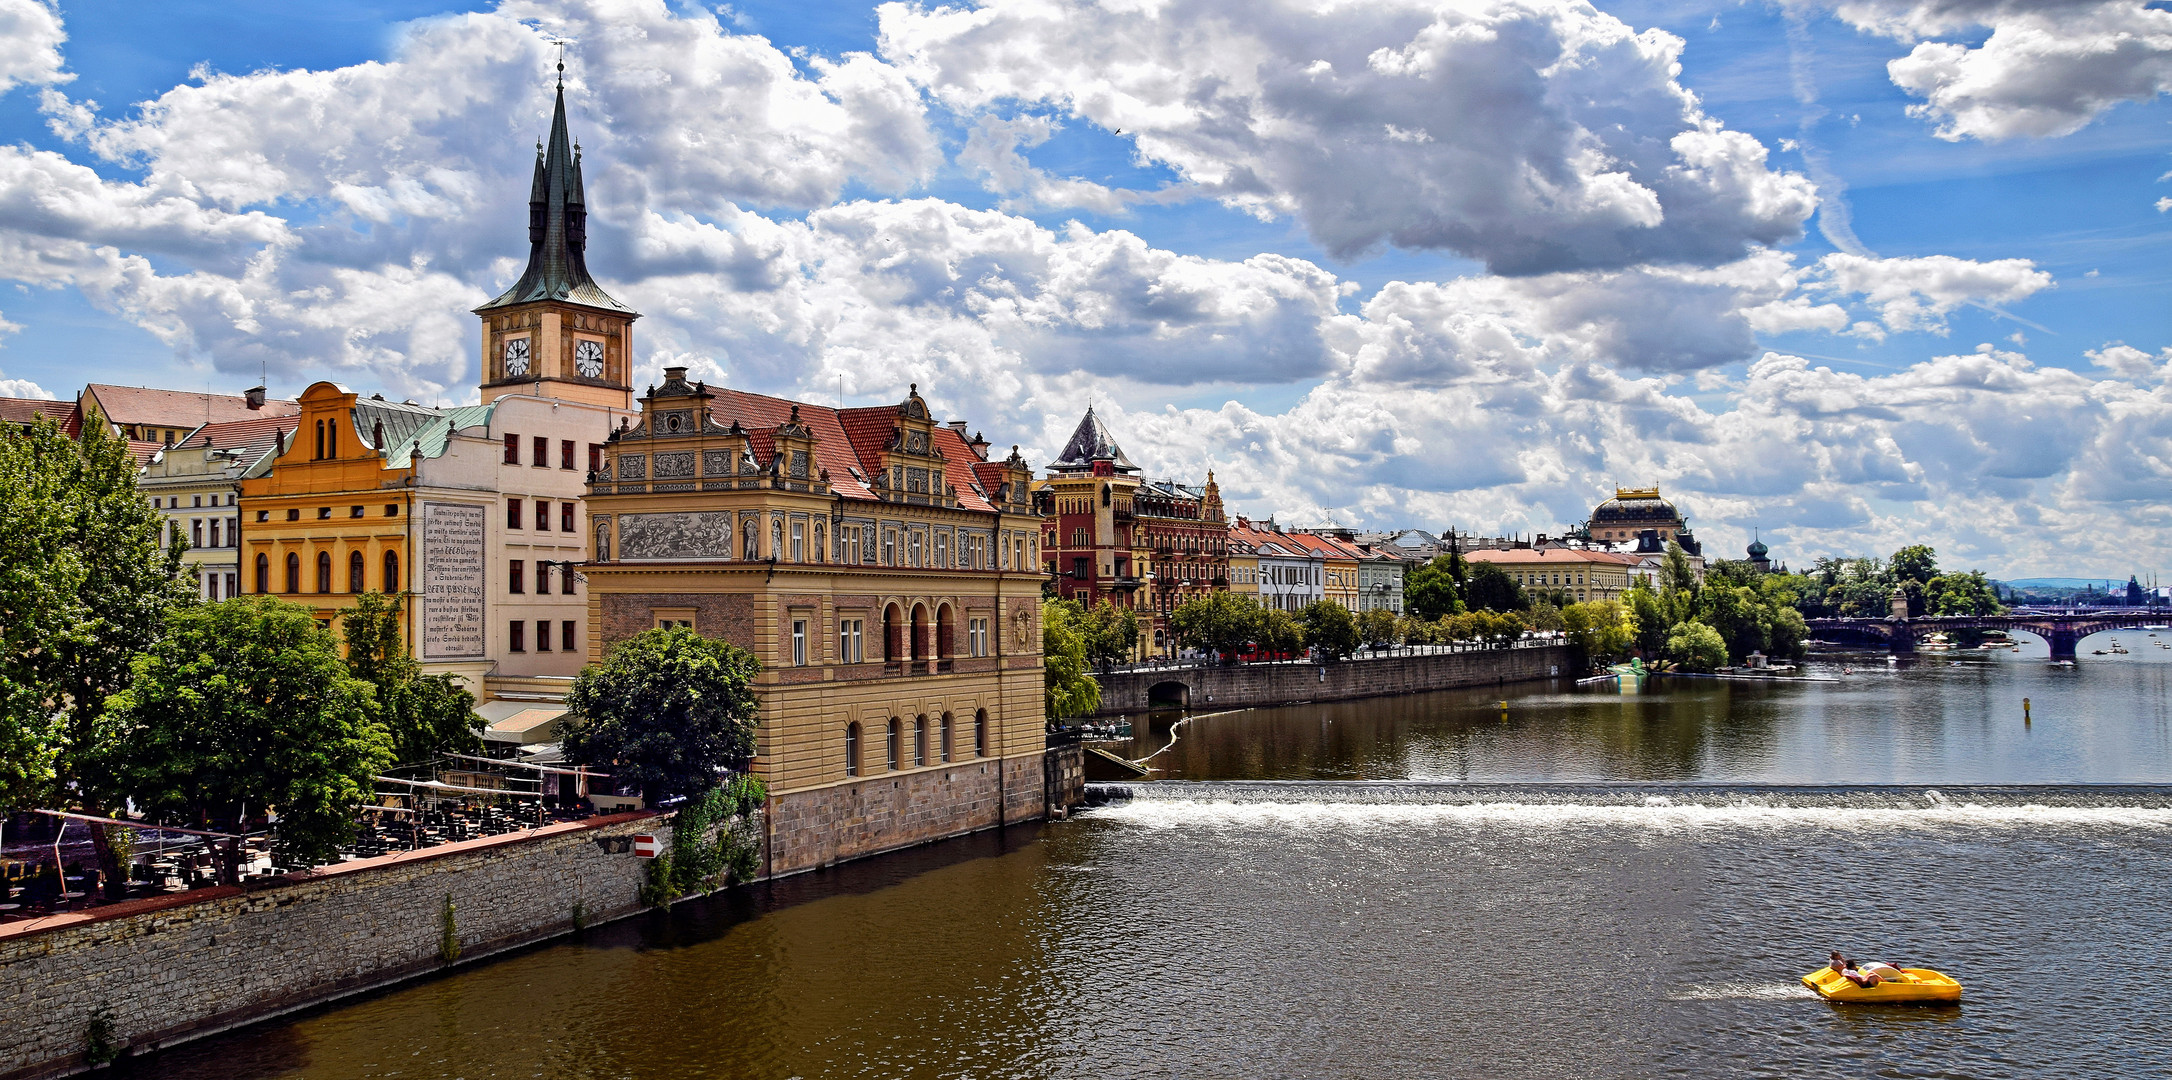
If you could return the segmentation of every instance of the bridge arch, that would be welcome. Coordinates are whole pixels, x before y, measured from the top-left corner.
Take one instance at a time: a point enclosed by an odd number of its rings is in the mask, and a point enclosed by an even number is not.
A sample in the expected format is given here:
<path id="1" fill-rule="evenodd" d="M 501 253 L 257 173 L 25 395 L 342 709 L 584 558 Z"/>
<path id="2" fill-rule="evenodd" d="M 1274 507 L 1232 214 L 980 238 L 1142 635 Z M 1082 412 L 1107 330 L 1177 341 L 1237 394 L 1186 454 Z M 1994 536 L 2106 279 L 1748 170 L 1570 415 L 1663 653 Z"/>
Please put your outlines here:
<path id="1" fill-rule="evenodd" d="M 1175 680 L 1166 680 L 1150 685 L 1147 695 L 1148 708 L 1188 708 L 1191 690 L 1187 683 Z"/>

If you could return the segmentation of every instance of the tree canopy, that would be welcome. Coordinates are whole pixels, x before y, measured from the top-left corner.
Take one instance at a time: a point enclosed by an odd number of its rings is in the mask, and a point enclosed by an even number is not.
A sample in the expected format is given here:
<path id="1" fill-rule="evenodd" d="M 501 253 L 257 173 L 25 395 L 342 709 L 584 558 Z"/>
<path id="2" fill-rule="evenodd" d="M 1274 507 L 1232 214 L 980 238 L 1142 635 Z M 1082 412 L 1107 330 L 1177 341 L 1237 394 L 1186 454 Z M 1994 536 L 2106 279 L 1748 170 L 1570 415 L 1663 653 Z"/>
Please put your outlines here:
<path id="1" fill-rule="evenodd" d="M 1179 645 L 1217 654 L 1230 661 L 1255 640 L 1260 630 L 1263 610 L 1255 596 L 1231 591 L 1218 591 L 1193 597 L 1178 605 L 1170 617 L 1171 629 Z"/>
<path id="2" fill-rule="evenodd" d="M 1559 611 L 1562 628 L 1570 643 L 1582 652 L 1587 661 L 1596 664 L 1610 663 L 1629 654 L 1636 640 L 1636 622 L 1628 606 L 1616 600 L 1599 600 L 1570 604 Z"/>
<path id="3" fill-rule="evenodd" d="M 1717 630 L 1701 622 L 1689 621 L 1673 627 L 1666 638 L 1665 657 L 1687 672 L 1711 672 L 1726 664 L 1728 658 L 1727 645 Z"/>
<path id="4" fill-rule="evenodd" d="M 444 752 L 473 753 L 480 749 L 479 733 L 485 722 L 474 711 L 474 696 L 449 674 L 422 675 L 420 666 L 403 643 L 400 628 L 403 598 L 368 591 L 341 617 L 341 628 L 347 647 L 347 663 L 352 674 L 374 686 L 376 715 L 390 736 L 396 763 L 418 763 Z"/>
<path id="5" fill-rule="evenodd" d="M 1307 605 L 1299 615 L 1304 642 L 1310 646 L 1318 658 L 1334 661 L 1344 659 L 1356 651 L 1361 642 L 1357 622 L 1350 611 L 1340 603 L 1330 600 L 1320 600 Z"/>
<path id="6" fill-rule="evenodd" d="M 1428 562 L 1411 570 L 1406 577 L 1404 591 L 1406 610 L 1415 617 L 1429 621 L 1466 610 L 1461 589 L 1466 567 L 1460 555 L 1451 553 L 1437 556 Z"/>
<path id="7" fill-rule="evenodd" d="M 637 783 L 650 806 L 670 797 L 697 794 L 718 783 L 721 773 L 746 771 L 754 753 L 759 710 L 752 683 L 761 666 L 752 654 L 728 642 L 703 637 L 686 627 L 647 630 L 616 645 L 600 663 L 583 668 L 567 697 L 568 715 L 562 741 L 568 761 L 610 772 L 618 781 Z"/>
<path id="8" fill-rule="evenodd" d="M 1520 611 L 1529 607 L 1529 600 L 1522 587 L 1506 570 L 1491 562 L 1476 562 L 1471 564 L 1463 593 L 1464 600 L 1470 608 L 1498 612 Z"/>
<path id="9" fill-rule="evenodd" d="M 1047 721 L 1057 724 L 1091 713 L 1100 706 L 1100 685 L 1088 671 L 1089 653 L 1087 638 L 1089 617 L 1081 604 L 1071 600 L 1045 599 L 1041 605 L 1045 683 L 1045 710 Z"/>
<path id="10" fill-rule="evenodd" d="M 1085 611 L 1080 625 L 1088 659 L 1099 669 L 1106 670 L 1110 665 L 1130 660 L 1134 656 L 1142 636 L 1142 620 L 1134 609 L 1118 606 L 1104 598 L 1089 611 Z"/>
<path id="11" fill-rule="evenodd" d="M 124 791 L 153 822 L 193 825 L 276 808 L 275 858 L 287 865 L 331 861 L 352 835 L 357 814 L 374 790 L 372 778 L 391 761 L 390 739 L 375 721 L 372 687 L 349 673 L 333 638 L 307 609 L 269 597 L 253 596 L 175 609 L 165 637 L 135 662 L 133 685 L 112 697 L 92 767 L 107 790 Z"/>

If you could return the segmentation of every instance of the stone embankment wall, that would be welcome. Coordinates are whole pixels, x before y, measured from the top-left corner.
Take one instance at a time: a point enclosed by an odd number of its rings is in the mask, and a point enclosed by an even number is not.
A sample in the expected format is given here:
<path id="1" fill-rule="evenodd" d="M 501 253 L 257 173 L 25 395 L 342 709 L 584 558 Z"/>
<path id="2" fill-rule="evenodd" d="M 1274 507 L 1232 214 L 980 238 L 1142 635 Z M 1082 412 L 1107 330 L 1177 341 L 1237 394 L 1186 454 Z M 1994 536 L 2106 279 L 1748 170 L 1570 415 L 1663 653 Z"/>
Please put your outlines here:
<path id="1" fill-rule="evenodd" d="M 887 851 L 1045 817 L 1057 817 L 1083 800 L 1082 751 L 1073 746 L 1050 749 L 1038 755 L 962 760 L 946 767 L 890 773 L 772 797 L 768 874 L 780 876 Z"/>
<path id="2" fill-rule="evenodd" d="M 1307 701 L 1329 701 L 1511 683 L 1571 675 L 1569 650 L 1565 645 L 1357 659 L 1333 663 L 1271 663 L 1121 671 L 1101 676 L 1101 715 L 1144 712 L 1158 700 L 1174 700 L 1194 710 L 1267 706 Z"/>
<path id="3" fill-rule="evenodd" d="M 451 896 L 461 964 L 571 930 L 577 917 L 599 922 L 634 912 L 649 863 L 631 853 L 630 837 L 647 832 L 669 844 L 669 819 L 643 812 L 613 815 L 325 868 L 319 871 L 130 902 L 0 927 L 0 1080 L 56 1075 L 82 1068 L 93 1022 L 105 1016 L 111 1045 L 139 1053 L 442 968 L 446 898 Z"/>

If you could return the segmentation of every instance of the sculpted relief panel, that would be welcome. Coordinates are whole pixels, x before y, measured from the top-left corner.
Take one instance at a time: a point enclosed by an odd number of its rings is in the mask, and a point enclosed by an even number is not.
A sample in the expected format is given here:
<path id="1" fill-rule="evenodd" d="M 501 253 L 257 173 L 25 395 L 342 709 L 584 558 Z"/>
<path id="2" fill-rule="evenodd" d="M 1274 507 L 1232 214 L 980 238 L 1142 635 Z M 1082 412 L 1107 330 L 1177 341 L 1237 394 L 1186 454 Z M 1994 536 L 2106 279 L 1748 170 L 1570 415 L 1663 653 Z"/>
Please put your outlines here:
<path id="1" fill-rule="evenodd" d="M 655 559 L 727 559 L 731 556 L 732 514 L 720 511 L 634 514 L 622 515 L 619 520 L 619 559 L 624 560 Z"/>

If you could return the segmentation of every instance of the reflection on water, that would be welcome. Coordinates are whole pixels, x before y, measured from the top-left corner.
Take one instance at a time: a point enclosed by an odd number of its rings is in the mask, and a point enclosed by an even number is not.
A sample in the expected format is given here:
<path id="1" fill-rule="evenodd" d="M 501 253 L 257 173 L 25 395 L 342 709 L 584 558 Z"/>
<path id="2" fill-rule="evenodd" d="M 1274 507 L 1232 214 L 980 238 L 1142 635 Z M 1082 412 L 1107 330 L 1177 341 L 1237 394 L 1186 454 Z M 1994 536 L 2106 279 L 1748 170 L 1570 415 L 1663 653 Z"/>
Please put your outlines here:
<path id="1" fill-rule="evenodd" d="M 201 1078 L 557 1077 L 1481 1077 L 2149 1075 L 2163 1055 L 2172 953 L 2161 930 L 2172 903 L 2172 788 L 1984 789 L 1975 784 L 2167 781 L 2165 668 L 2133 665 L 2064 671 L 2005 658 L 1869 672 L 1834 685 L 1769 686 L 1680 680 L 1631 699 L 1555 686 L 1513 696 L 1504 722 L 1491 694 L 1449 694 L 1195 719 L 1169 756 L 1189 776 L 1475 780 L 1459 800 L 1422 797 L 1429 784 L 1396 784 L 1399 802 L 1355 803 L 1312 784 L 1296 802 L 1185 784 L 1049 826 L 1022 826 L 736 891 L 432 980 L 183 1048 L 132 1066 L 138 1076 Z M 1968 989 L 1959 1009 L 1833 1006 L 1795 982 L 1832 950 L 1953 973 Z M 1898 790 L 1821 786 L 1885 780 L 1939 785 Z M 2035 723 L 2021 727 L 2019 697 L 2033 698 Z"/>
<path id="2" fill-rule="evenodd" d="M 1891 664 L 1878 654 L 1815 656 L 1808 673 L 1831 682 L 1777 682 L 1659 677 L 1625 693 L 1611 684 L 1580 688 L 1568 682 L 1208 714 L 1186 720 L 1175 745 L 1152 759 L 1156 777 L 1195 779 L 1428 779 L 1537 782 L 1610 780 L 1799 783 L 2047 783 L 2172 781 L 2172 651 L 2137 648 L 2128 656 L 2057 669 L 2039 655 L 1969 652 Z M 1115 752 L 1138 759 L 1167 745 L 1176 714 L 1158 714 Z"/>

